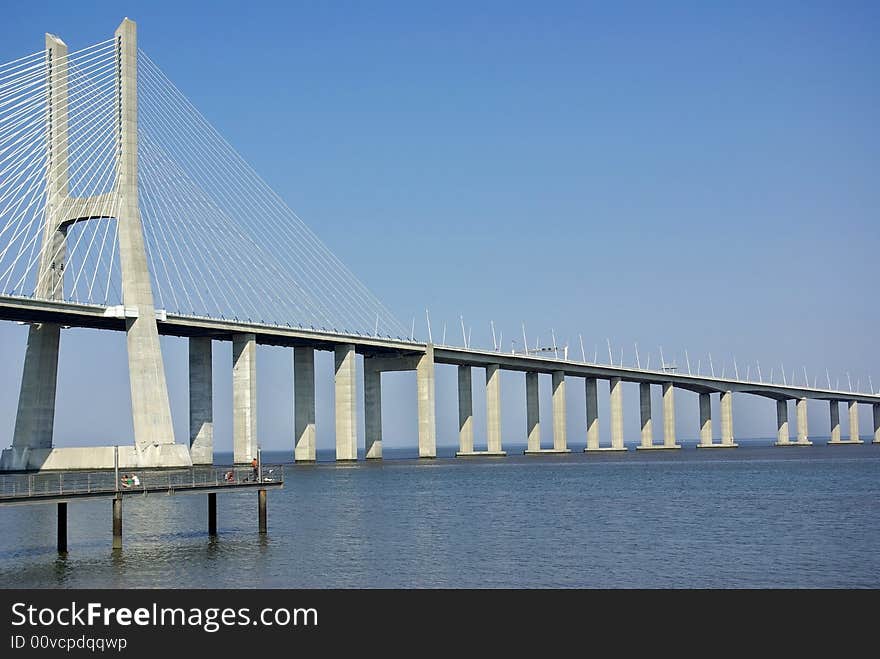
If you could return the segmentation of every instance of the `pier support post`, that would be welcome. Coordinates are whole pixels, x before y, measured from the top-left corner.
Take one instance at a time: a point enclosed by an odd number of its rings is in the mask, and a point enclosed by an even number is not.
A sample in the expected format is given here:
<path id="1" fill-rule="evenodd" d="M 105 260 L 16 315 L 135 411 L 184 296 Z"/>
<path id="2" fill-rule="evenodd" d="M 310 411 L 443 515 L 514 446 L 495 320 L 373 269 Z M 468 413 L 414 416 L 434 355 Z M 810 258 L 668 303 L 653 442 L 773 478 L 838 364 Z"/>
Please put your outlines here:
<path id="1" fill-rule="evenodd" d="M 623 435 L 623 412 L 622 385 L 620 377 L 612 377 L 609 382 L 610 404 L 610 418 L 611 450 L 625 450 Z"/>
<path id="2" fill-rule="evenodd" d="M 700 438 L 699 447 L 712 447 L 713 441 L 711 403 L 710 393 L 699 393 L 699 400 L 700 424 Z"/>
<path id="3" fill-rule="evenodd" d="M 880 444 L 880 403 L 876 403 L 872 405 L 873 409 L 873 418 L 874 434 L 874 438 L 872 443 L 876 444 Z"/>
<path id="4" fill-rule="evenodd" d="M 59 502 L 57 505 L 57 550 L 59 554 L 64 554 L 68 552 L 67 533 L 67 502 Z"/>
<path id="5" fill-rule="evenodd" d="M 663 403 L 664 425 L 664 437 L 663 448 L 668 449 L 680 449 L 681 447 L 676 443 L 675 420 L 674 387 L 671 382 L 663 383 Z"/>
<path id="6" fill-rule="evenodd" d="M 491 454 L 503 454 L 502 445 L 501 422 L 501 370 L 499 364 L 491 364 L 486 366 L 486 393 L 487 415 L 487 451 Z"/>
<path id="7" fill-rule="evenodd" d="M 118 494 L 113 498 L 112 503 L 113 534 L 112 545 L 113 549 L 122 549 L 122 494 Z"/>
<path id="8" fill-rule="evenodd" d="M 841 437 L 839 411 L 839 401 L 833 399 L 829 404 L 830 432 L 830 439 L 829 444 L 837 444 L 841 443 Z"/>
<path id="9" fill-rule="evenodd" d="M 436 421 L 435 398 L 435 370 L 433 345 L 429 344 L 426 349 L 426 353 L 419 357 L 416 370 L 418 401 L 418 432 L 419 458 L 436 458 Z"/>
<path id="10" fill-rule="evenodd" d="M 335 421 L 336 461 L 357 461 L 357 456 L 356 372 L 355 351 L 355 346 L 351 344 L 344 344 L 335 347 Z"/>
<path id="11" fill-rule="evenodd" d="M 257 439 L 256 380 L 256 336 L 252 333 L 233 334 L 233 349 L 232 353 L 233 365 L 233 460 L 236 464 L 250 463 L 256 456 Z"/>
<path id="12" fill-rule="evenodd" d="M 567 443 L 567 424 L 565 375 L 564 371 L 559 370 L 552 373 L 552 402 L 553 424 L 553 452 L 562 453 L 568 452 Z"/>
<path id="13" fill-rule="evenodd" d="M 650 383 L 644 382 L 639 383 L 640 401 L 641 439 L 640 449 L 646 449 L 653 448 L 653 435 L 652 412 L 651 389 Z"/>
<path id="14" fill-rule="evenodd" d="M 787 446 L 791 445 L 790 439 L 788 415 L 788 400 L 776 400 L 777 414 L 777 437 L 776 446 Z"/>
<path id="15" fill-rule="evenodd" d="M 526 396 L 527 440 L 527 448 L 526 453 L 538 453 L 541 449 L 540 414 L 539 387 L 539 374 L 536 372 L 528 372 L 525 374 Z"/>
<path id="16" fill-rule="evenodd" d="M 382 459 L 382 422 L 381 399 L 381 372 L 372 367 L 371 358 L 364 358 L 364 403 L 365 425 L 365 459 Z"/>
<path id="17" fill-rule="evenodd" d="M 811 444 L 808 435 L 807 398 L 799 398 L 796 404 L 797 439 L 798 444 Z"/>
<path id="18" fill-rule="evenodd" d="M 258 515 L 259 533 L 263 535 L 267 533 L 267 493 L 266 489 L 258 489 Z"/>
<path id="19" fill-rule="evenodd" d="M 208 493 L 208 534 L 212 537 L 217 536 L 217 506 L 216 493 Z"/>
<path id="20" fill-rule="evenodd" d="M 860 440 L 859 427 L 858 405 L 857 401 L 849 401 L 848 405 L 850 436 L 850 443 L 864 443 Z"/>
<path id="21" fill-rule="evenodd" d="M 472 383 L 472 372 L 470 366 L 459 365 L 457 368 L 458 380 L 459 437 L 459 454 L 470 454 L 474 453 L 473 424 Z"/>
<path id="22" fill-rule="evenodd" d="M 587 437 L 587 445 L 584 451 L 599 450 L 599 430 L 598 407 L 598 392 L 597 379 L 588 377 L 585 381 L 586 413 Z"/>
<path id="23" fill-rule="evenodd" d="M 123 304 L 137 309 L 137 317 L 125 319 L 132 413 L 135 443 L 139 451 L 153 449 L 156 445 L 175 444 L 168 394 L 157 324 L 138 196 L 138 133 L 137 62 L 138 56 L 136 24 L 125 18 L 114 33 L 117 46 L 118 69 L 117 112 L 118 133 L 117 144 L 118 151 L 116 188 L 121 200 L 116 211 Z M 165 460 L 174 457 L 174 451 L 168 450 L 159 453 Z"/>
<path id="24" fill-rule="evenodd" d="M 207 337 L 191 337 L 188 342 L 189 354 L 189 405 L 190 427 L 190 450 L 193 465 L 213 464 L 213 419 L 212 364 L 212 340 Z"/>
<path id="25" fill-rule="evenodd" d="M 732 391 L 726 391 L 721 394 L 720 406 L 721 410 L 721 445 L 725 447 L 737 447 L 734 442 L 733 425 L 732 396 Z"/>
<path id="26" fill-rule="evenodd" d="M 310 347 L 302 347 L 298 346 L 293 348 L 294 390 L 294 462 L 316 462 L 315 393 L 314 356 L 314 349 Z"/>

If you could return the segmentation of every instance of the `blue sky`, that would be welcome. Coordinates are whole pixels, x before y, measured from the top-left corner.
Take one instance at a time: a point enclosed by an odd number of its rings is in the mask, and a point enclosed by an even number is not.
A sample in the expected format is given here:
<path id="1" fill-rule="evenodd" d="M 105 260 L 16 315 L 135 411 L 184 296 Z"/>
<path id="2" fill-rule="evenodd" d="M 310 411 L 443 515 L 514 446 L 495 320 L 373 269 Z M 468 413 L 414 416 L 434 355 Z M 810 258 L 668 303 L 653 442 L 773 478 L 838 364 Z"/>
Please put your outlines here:
<path id="1" fill-rule="evenodd" d="M 868 2 L 679 3 L 299 3 L 44 2 L 11 4 L 0 24 L 0 62 L 41 49 L 44 31 L 57 33 L 74 49 L 108 38 L 124 15 L 138 21 L 140 45 L 231 143 L 406 326 L 415 315 L 418 336 L 424 338 L 424 308 L 429 307 L 436 334 L 447 321 L 449 341 L 460 339 L 459 314 L 473 329 L 473 344 L 491 345 L 490 320 L 503 332 L 507 349 L 525 321 L 530 336 L 549 343 L 550 327 L 579 354 L 578 332 L 604 356 L 606 336 L 629 363 L 636 340 L 643 355 L 703 359 L 711 352 L 717 370 L 760 360 L 765 377 L 774 364 L 815 376 L 880 382 L 876 344 L 880 190 L 880 86 L 879 7 Z M 125 442 L 130 436 L 123 336 L 76 330 L 63 338 L 57 425 L 58 444 Z M 259 432 L 267 448 L 288 447 L 291 424 L 289 355 L 282 350 L 260 349 Z M 387 445 L 415 445 L 415 393 L 412 375 L 393 375 L 385 379 L 385 436 Z M 0 358 L 7 366 L 0 385 L 0 431 L 11 440 L 26 330 L 12 323 L 0 325 Z M 179 441 L 187 437 L 185 343 L 171 339 L 164 344 Z M 735 427 L 739 436 L 771 436 L 776 428 L 773 401 L 737 397 Z M 525 434 L 522 375 L 504 378 L 504 441 L 521 441 Z M 438 371 L 438 438 L 443 444 L 456 441 L 455 373 Z M 218 448 L 228 447 L 229 346 L 216 346 Z M 331 361 L 319 358 L 319 448 L 332 447 Z M 583 443 L 583 392 L 578 380 L 569 387 L 570 443 Z M 684 392 L 678 396 L 680 437 L 696 437 L 697 400 Z M 625 390 L 627 440 L 638 438 L 636 391 Z M 827 434 L 827 407 L 814 403 L 809 410 L 812 434 Z M 545 439 L 549 439 L 549 382 L 542 382 Z M 478 426 L 481 394 L 475 386 Z"/>

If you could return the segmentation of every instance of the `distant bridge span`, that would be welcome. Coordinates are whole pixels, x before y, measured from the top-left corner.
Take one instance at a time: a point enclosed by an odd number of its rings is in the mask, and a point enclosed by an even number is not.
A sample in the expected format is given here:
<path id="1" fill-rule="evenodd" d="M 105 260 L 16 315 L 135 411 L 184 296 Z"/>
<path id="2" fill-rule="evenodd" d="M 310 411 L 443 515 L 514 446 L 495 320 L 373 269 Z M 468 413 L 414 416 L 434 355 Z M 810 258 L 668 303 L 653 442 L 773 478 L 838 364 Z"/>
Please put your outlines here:
<path id="1" fill-rule="evenodd" d="M 525 373 L 527 423 L 523 433 L 530 454 L 569 452 L 565 391 L 567 377 L 584 379 L 586 407 L 585 451 L 624 450 L 622 382 L 639 383 L 640 449 L 677 449 L 674 389 L 686 389 L 699 395 L 701 448 L 734 448 L 733 393 L 746 393 L 776 400 L 778 446 L 809 446 L 807 400 L 828 401 L 831 444 L 860 444 L 858 405 L 873 406 L 874 443 L 880 444 L 880 395 L 629 367 L 406 341 L 400 324 L 237 154 L 138 47 L 136 24 L 125 18 L 111 39 L 71 53 L 58 36 L 45 35 L 45 49 L 0 65 L 0 318 L 30 325 L 12 446 L 2 452 L 0 471 L 107 468 L 111 459 L 125 468 L 184 467 L 213 462 L 212 341 L 230 341 L 233 346 L 233 450 L 236 464 L 248 463 L 257 456 L 256 393 L 256 345 L 288 346 L 294 353 L 294 460 L 315 461 L 315 350 L 334 352 L 336 459 L 358 459 L 358 388 L 355 355 L 362 355 L 366 458 L 382 457 L 381 372 L 415 370 L 418 393 L 418 442 L 420 458 L 436 457 L 435 364 L 458 367 L 459 456 L 503 455 L 500 370 Z M 128 447 L 56 448 L 53 439 L 59 342 L 62 330 L 69 326 L 126 332 L 134 441 Z M 175 441 L 159 335 L 188 338 L 190 441 Z M 486 450 L 474 449 L 472 369 L 486 369 Z M 542 445 L 538 385 L 541 373 L 552 377 L 552 447 Z M 608 381 L 610 446 L 600 446 L 597 381 Z M 663 389 L 662 443 L 654 443 L 651 386 Z M 711 395 L 720 395 L 720 444 L 713 441 Z M 839 403 L 848 404 L 850 438 L 840 437 Z M 797 439 L 789 438 L 788 402 L 796 401 Z"/>

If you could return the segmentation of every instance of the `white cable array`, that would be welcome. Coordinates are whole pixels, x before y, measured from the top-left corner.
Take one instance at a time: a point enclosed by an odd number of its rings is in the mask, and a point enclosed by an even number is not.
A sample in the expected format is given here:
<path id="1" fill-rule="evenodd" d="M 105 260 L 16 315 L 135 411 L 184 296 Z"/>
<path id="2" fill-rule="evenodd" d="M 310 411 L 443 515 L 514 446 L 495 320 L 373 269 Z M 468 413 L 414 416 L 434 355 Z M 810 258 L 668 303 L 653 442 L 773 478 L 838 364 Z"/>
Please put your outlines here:
<path id="1" fill-rule="evenodd" d="M 379 334 L 404 337 L 408 332 L 231 147 L 141 50 L 138 57 L 140 194 L 142 215 L 157 298 L 172 311 L 367 334 L 374 334 L 379 316 Z"/>
<path id="2" fill-rule="evenodd" d="M 113 253 L 116 248 L 118 196 L 115 192 L 117 143 L 115 106 L 117 78 L 114 40 L 109 40 L 63 56 L 45 50 L 0 66 L 0 291 L 4 294 L 51 297 L 56 273 L 63 272 L 61 299 L 105 304 L 121 301 L 118 265 Z M 77 220 L 60 214 L 78 204 L 77 216 L 89 219 L 66 224 L 64 241 L 53 243 L 44 239 L 49 223 Z M 66 68 L 66 104 L 58 93 L 65 81 Z"/>
<path id="3" fill-rule="evenodd" d="M 139 196 L 148 257 L 157 305 L 178 313 L 357 333 L 405 336 L 407 331 L 207 122 L 148 57 L 140 51 L 138 71 L 139 101 Z M 53 297 L 88 303 L 113 304 L 121 302 L 117 219 L 121 201 L 117 192 L 118 129 L 116 111 L 118 87 L 116 42 L 112 39 L 63 56 L 47 50 L 0 65 L 0 294 Z M 57 222 L 67 222 L 63 241 L 46 241 L 46 231 Z M 59 216 L 74 205 L 82 221 Z M 56 291 L 59 270 L 63 270 L 63 291 Z M 65 71 L 66 105 L 60 100 Z"/>

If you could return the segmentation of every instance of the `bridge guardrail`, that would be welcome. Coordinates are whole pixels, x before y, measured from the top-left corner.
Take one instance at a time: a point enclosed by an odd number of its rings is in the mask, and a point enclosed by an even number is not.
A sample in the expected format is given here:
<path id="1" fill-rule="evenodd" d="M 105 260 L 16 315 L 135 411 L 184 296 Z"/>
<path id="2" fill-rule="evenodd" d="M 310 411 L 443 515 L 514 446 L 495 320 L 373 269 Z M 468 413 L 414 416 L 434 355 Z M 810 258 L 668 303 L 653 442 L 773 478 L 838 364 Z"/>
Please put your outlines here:
<path id="1" fill-rule="evenodd" d="M 0 475 L 0 502 L 40 497 L 76 496 L 80 495 L 141 492 L 157 492 L 166 490 L 234 487 L 257 482 L 252 467 L 215 466 L 186 469 L 152 470 L 144 469 L 119 470 L 118 483 L 113 470 L 21 473 Z M 259 482 L 268 483 L 283 482 L 283 465 L 262 465 L 262 476 Z"/>

